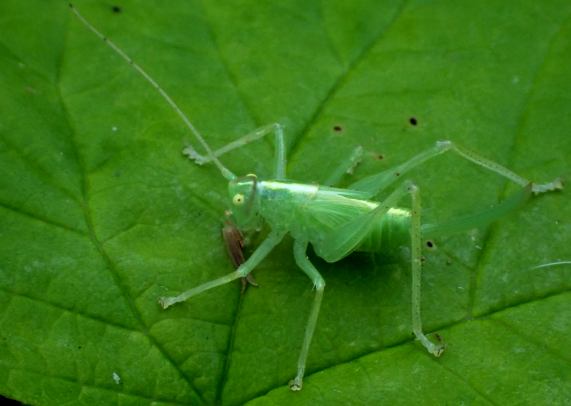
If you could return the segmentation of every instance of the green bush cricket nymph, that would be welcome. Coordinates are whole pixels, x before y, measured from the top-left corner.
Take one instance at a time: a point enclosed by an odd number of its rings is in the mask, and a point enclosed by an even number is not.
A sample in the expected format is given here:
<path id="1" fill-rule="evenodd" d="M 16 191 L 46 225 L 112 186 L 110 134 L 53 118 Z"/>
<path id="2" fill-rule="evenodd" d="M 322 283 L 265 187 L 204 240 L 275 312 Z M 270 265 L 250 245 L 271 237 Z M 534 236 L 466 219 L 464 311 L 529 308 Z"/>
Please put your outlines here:
<path id="1" fill-rule="evenodd" d="M 361 160 L 362 149 L 358 146 L 351 156 L 339 165 L 324 186 L 297 182 L 288 179 L 286 173 L 286 152 L 283 127 L 277 123 L 263 127 L 215 151 L 209 145 L 169 95 L 138 65 L 124 52 L 104 36 L 81 16 L 70 3 L 72 10 L 82 23 L 99 37 L 151 84 L 180 117 L 206 153 L 200 154 L 190 146 L 183 152 L 200 165 L 212 162 L 228 182 L 230 208 L 227 212 L 228 221 L 223 232 L 229 254 L 236 268 L 233 272 L 188 290 L 176 296 L 158 298 L 160 305 L 165 309 L 208 290 L 241 278 L 248 278 L 252 270 L 289 234 L 293 239 L 293 255 L 298 266 L 311 280 L 316 291 L 307 322 L 297 365 L 297 373 L 289 385 L 291 390 L 301 391 L 308 353 L 317 322 L 325 286 L 323 277 L 310 261 L 306 253 L 310 243 L 317 255 L 328 262 L 336 262 L 356 251 L 367 252 L 379 252 L 389 246 L 410 245 L 412 274 L 412 329 L 416 338 L 429 353 L 438 358 L 446 347 L 437 335 L 433 341 L 423 333 L 421 319 L 421 237 L 423 232 L 446 233 L 470 229 L 492 221 L 521 205 L 531 195 L 557 190 L 563 187 L 560 178 L 546 184 L 536 184 L 504 167 L 447 140 L 438 142 L 431 148 L 393 168 L 357 181 L 346 188 L 333 187 L 347 171 L 351 170 Z M 521 187 L 518 191 L 491 209 L 444 224 L 421 224 L 421 205 L 419 188 L 410 181 L 401 182 L 381 201 L 377 197 L 402 178 L 409 171 L 446 152 L 450 152 L 513 182 Z M 270 179 L 262 179 L 253 174 L 238 177 L 218 159 L 226 153 L 272 134 L 275 140 L 274 176 Z M 242 233 L 258 229 L 264 223 L 270 230 L 268 236 L 246 260 L 242 253 Z M 411 202 L 411 209 L 398 208 L 398 203 L 407 196 Z"/>

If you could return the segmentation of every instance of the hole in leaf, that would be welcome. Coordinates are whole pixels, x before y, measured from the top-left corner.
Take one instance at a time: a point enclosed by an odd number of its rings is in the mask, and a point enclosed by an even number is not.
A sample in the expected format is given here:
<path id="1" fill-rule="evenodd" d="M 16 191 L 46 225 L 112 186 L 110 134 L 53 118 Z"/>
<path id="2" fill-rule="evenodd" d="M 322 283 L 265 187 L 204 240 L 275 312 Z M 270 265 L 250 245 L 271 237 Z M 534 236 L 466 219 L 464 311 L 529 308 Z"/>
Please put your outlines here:
<path id="1" fill-rule="evenodd" d="M 414 126 L 416 126 L 418 124 L 418 120 L 414 117 L 412 117 L 409 119 L 409 123 Z"/>
<path id="2" fill-rule="evenodd" d="M 335 125 L 333 128 L 334 131 L 337 132 L 341 132 L 343 131 L 343 127 L 340 125 Z"/>

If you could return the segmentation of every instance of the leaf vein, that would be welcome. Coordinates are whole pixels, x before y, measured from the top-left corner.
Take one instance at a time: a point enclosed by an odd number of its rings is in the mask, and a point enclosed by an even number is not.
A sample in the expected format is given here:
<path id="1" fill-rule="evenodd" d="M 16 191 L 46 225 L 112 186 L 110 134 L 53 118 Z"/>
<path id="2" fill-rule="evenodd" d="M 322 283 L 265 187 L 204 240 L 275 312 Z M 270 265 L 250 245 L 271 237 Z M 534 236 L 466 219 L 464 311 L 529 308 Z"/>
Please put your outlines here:
<path id="1" fill-rule="evenodd" d="M 16 367 L 6 362 L 0 361 L 0 365 L 4 366 L 8 371 L 19 370 L 29 374 L 37 375 L 42 377 L 64 381 L 70 383 L 79 385 L 83 388 L 91 388 L 114 393 L 118 395 L 125 395 L 140 399 L 147 400 L 154 402 L 158 401 L 176 405 L 188 405 L 188 403 L 177 402 L 170 399 L 150 397 L 147 397 L 139 394 L 126 391 L 123 387 L 118 385 L 117 391 L 100 385 L 89 384 L 72 379 L 68 377 L 54 374 L 48 374 L 43 371 L 36 371 L 30 368 Z"/>
<path id="2" fill-rule="evenodd" d="M 392 19 L 376 34 L 370 42 L 365 45 L 352 61 L 348 64 L 346 68 L 332 85 L 326 93 L 324 97 L 299 133 L 294 139 L 290 145 L 289 156 L 288 162 L 291 162 L 299 149 L 300 142 L 307 134 L 325 110 L 327 106 L 336 95 L 339 90 L 347 83 L 352 74 L 371 52 L 374 47 L 392 27 L 401 15 L 408 1 L 404 0 L 400 4 Z"/>
<path id="3" fill-rule="evenodd" d="M 511 145 L 509 149 L 509 156 L 506 163 L 508 168 L 513 168 L 517 147 L 521 144 L 520 140 L 523 135 L 523 129 L 525 122 L 526 113 L 528 112 L 530 103 L 535 93 L 539 80 L 556 40 L 571 17 L 571 14 L 562 20 L 559 27 L 549 39 L 545 48 L 545 52 L 538 65 L 533 73 L 529 86 L 529 90 L 521 103 L 520 112 L 514 132 Z M 482 249 L 477 256 L 475 269 L 470 280 L 469 293 L 469 301 L 467 309 L 467 317 L 472 319 L 475 302 L 477 301 L 478 282 L 483 271 L 486 260 L 491 254 L 491 247 L 496 245 L 496 241 L 499 237 L 498 233 L 500 225 L 494 223 L 487 230 L 482 240 Z M 497 200 L 500 200 L 507 195 L 508 184 L 506 180 Z"/>
<path id="4" fill-rule="evenodd" d="M 558 360 L 562 360 L 571 365 L 571 359 L 563 353 L 560 352 L 556 349 L 551 347 L 546 343 L 539 341 L 532 337 L 526 334 L 525 330 L 521 330 L 506 321 L 496 318 L 492 317 L 488 319 L 500 325 L 505 329 L 515 334 L 520 338 L 546 352 L 550 354 L 554 359 Z"/>
<path id="5" fill-rule="evenodd" d="M 141 331 L 149 341 L 161 354 L 164 358 L 187 384 L 201 402 L 205 402 L 201 392 L 197 390 L 190 378 L 181 368 L 167 351 L 150 332 L 133 298 L 129 293 L 128 287 L 124 284 L 116 265 L 109 256 L 97 236 L 93 222 L 89 201 L 89 187 L 90 187 L 86 163 L 83 158 L 80 152 L 78 143 L 73 134 L 78 133 L 74 130 L 71 118 L 61 91 L 61 86 L 56 86 L 63 113 L 69 129 L 69 138 L 77 165 L 79 169 L 81 182 L 81 191 L 83 202 L 82 207 L 90 239 L 92 243 L 104 261 L 116 285 L 119 289 L 121 293 L 137 322 Z M 58 66 L 59 71 L 63 65 L 63 59 L 66 53 L 62 53 Z M 57 78 L 61 76 L 59 72 Z"/>
<path id="6" fill-rule="evenodd" d="M 4 202 L 0 202 L 0 207 L 5 209 L 16 213 L 20 215 L 48 225 L 57 227 L 64 230 L 77 234 L 84 237 L 88 237 L 86 233 L 80 230 L 71 227 L 67 225 L 33 213 L 28 212 L 24 210 L 20 207 L 16 207 Z"/>
<path id="7" fill-rule="evenodd" d="M 3 286 L 0 286 L 0 290 L 14 296 L 18 296 L 32 301 L 38 302 L 65 312 L 79 316 L 111 326 L 131 332 L 141 333 L 141 330 L 134 329 L 122 324 L 102 318 L 96 315 L 86 313 L 79 311 L 76 309 L 66 307 L 58 303 L 55 303 L 48 300 L 42 298 L 36 297 L 27 293 L 20 292 L 9 289 Z"/>
<path id="8" fill-rule="evenodd" d="M 311 376 L 328 370 L 334 368 L 354 362 L 368 356 L 386 351 L 393 348 L 413 344 L 415 340 L 414 338 L 409 338 L 387 346 L 381 347 L 360 353 L 345 360 L 322 368 L 312 370 L 307 372 L 304 379 L 307 381 Z M 488 320 L 494 315 L 503 312 L 512 307 L 529 304 L 544 300 L 550 297 L 561 295 L 566 295 L 571 293 L 571 289 L 566 289 L 544 296 L 540 298 L 535 297 L 530 300 L 515 305 L 492 311 L 475 318 L 475 320 Z M 437 328 L 433 331 L 424 331 L 428 336 L 436 331 L 439 331 L 464 324 L 473 321 L 471 320 L 461 320 L 443 325 Z M 259 392 L 250 399 L 248 401 L 264 396 L 281 387 L 281 384 Z"/>

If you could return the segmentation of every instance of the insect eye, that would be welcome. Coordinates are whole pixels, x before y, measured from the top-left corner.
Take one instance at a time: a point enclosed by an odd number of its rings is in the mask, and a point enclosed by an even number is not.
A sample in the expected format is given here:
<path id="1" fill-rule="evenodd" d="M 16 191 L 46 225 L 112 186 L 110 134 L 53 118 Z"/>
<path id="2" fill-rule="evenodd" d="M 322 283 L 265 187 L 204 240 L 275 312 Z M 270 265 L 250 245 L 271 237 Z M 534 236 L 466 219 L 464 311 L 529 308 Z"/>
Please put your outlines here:
<path id="1" fill-rule="evenodd" d="M 237 206 L 239 206 L 243 204 L 244 202 L 244 195 L 239 193 L 235 195 L 234 196 L 232 200 L 233 200 L 233 204 Z"/>

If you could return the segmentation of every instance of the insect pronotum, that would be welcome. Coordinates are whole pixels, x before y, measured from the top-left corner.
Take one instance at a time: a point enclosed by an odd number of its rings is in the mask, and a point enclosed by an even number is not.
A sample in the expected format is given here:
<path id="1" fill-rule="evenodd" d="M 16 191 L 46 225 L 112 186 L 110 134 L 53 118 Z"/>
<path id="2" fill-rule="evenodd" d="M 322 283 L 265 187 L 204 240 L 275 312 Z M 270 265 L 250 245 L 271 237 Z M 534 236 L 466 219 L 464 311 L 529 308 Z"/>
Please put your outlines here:
<path id="1" fill-rule="evenodd" d="M 297 373 L 288 385 L 292 391 L 301 391 L 308 353 L 316 325 L 326 282 L 305 253 L 310 243 L 316 254 L 328 262 L 336 262 L 355 251 L 377 252 L 384 246 L 409 243 L 411 248 L 412 288 L 412 329 L 416 338 L 429 353 L 437 357 L 446 349 L 439 335 L 434 342 L 423 332 L 421 318 L 421 237 L 423 232 L 454 232 L 471 228 L 494 220 L 517 207 L 531 195 L 563 189 L 560 178 L 544 184 L 534 183 L 499 164 L 466 149 L 448 140 L 439 141 L 432 147 L 396 167 L 364 178 L 344 188 L 296 182 L 286 178 L 286 153 L 283 129 L 279 122 L 264 126 L 215 151 L 209 145 L 187 117 L 163 88 L 123 51 L 95 28 L 70 4 L 71 10 L 85 26 L 101 39 L 140 74 L 155 89 L 180 117 L 197 141 L 205 149 L 205 154 L 200 154 L 192 147 L 187 147 L 183 153 L 200 166 L 211 161 L 229 183 L 229 223 L 224 235 L 229 254 L 236 268 L 233 272 L 183 292 L 177 296 L 162 297 L 157 300 L 164 309 L 197 295 L 205 291 L 241 278 L 247 278 L 253 270 L 288 233 L 294 239 L 293 252 L 296 264 L 313 282 L 315 295 L 306 326 L 297 365 Z M 522 187 L 518 191 L 490 210 L 443 224 L 421 224 L 421 205 L 419 188 L 411 181 L 402 182 L 381 201 L 373 200 L 376 196 L 401 179 L 408 172 L 429 160 L 449 151 Z M 238 177 L 219 160 L 222 155 L 271 134 L 275 136 L 275 151 L 274 178 L 261 180 L 254 173 Z M 246 260 L 242 255 L 242 243 L 240 231 L 245 232 L 256 229 L 265 222 L 271 230 L 266 238 Z M 353 168 L 361 159 L 362 149 L 358 146 L 351 156 L 339 165 L 328 180 L 327 185 L 335 185 L 345 173 Z M 411 200 L 411 209 L 398 208 L 397 203 L 407 194 Z"/>

